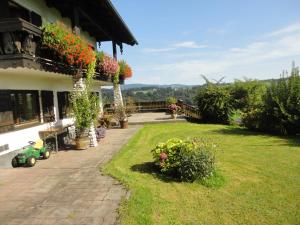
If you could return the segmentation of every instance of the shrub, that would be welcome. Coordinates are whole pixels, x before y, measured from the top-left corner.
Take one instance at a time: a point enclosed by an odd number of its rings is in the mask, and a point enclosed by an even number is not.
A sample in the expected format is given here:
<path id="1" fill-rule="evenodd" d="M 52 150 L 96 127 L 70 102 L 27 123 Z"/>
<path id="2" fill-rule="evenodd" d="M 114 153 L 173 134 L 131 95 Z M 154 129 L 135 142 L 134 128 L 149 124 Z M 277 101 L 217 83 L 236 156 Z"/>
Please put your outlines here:
<path id="1" fill-rule="evenodd" d="M 176 173 L 180 162 L 179 159 L 179 155 L 180 151 L 186 144 L 181 140 L 177 138 L 172 138 L 174 139 L 169 139 L 167 142 L 158 144 L 152 151 L 156 164 L 160 166 L 161 172 L 170 174 L 175 173 Z"/>
<path id="2" fill-rule="evenodd" d="M 232 110 L 230 93 L 227 87 L 214 84 L 208 84 L 201 88 L 200 88 L 198 93 L 196 97 L 196 100 L 198 104 L 198 107 L 201 113 L 202 117 L 205 122 L 222 123 L 228 124 L 229 120 L 229 114 L 230 116 Z"/>
<path id="3" fill-rule="evenodd" d="M 289 134 L 293 135 L 300 131 L 300 82 L 299 69 L 293 66 L 291 74 L 288 78 L 284 78 L 284 73 L 281 78 L 276 82 L 272 82 L 271 86 L 269 87 L 266 95 L 264 101 L 265 106 L 264 111 L 265 121 L 269 122 L 268 130 L 270 131 L 274 130 L 283 134 Z"/>
<path id="4" fill-rule="evenodd" d="M 243 81 L 237 80 L 228 88 L 230 89 L 231 101 L 232 106 L 235 110 L 239 110 L 243 112 L 247 112 L 249 108 L 251 108 L 262 105 L 263 99 L 263 97 L 266 92 L 266 84 L 260 81 L 256 80 L 247 80 Z"/>
<path id="5" fill-rule="evenodd" d="M 160 171 L 165 174 L 170 175 L 179 180 L 184 181 L 192 182 L 198 179 L 203 179 L 208 177 L 213 173 L 215 160 L 213 152 L 215 145 L 204 140 L 195 139 L 189 140 L 182 140 L 177 138 L 173 138 L 164 143 L 158 144 L 152 151 L 156 164 L 160 167 Z"/>
<path id="6" fill-rule="evenodd" d="M 166 100 L 165 99 L 167 105 L 176 104 L 177 103 L 177 99 L 174 97 L 167 97 Z"/>
<path id="7" fill-rule="evenodd" d="M 296 134 L 300 132 L 300 82 L 299 69 L 293 65 L 291 75 L 288 77 L 283 74 L 279 80 L 273 81 L 268 88 L 262 99 L 261 103 L 254 105 L 250 107 L 243 113 L 242 120 L 243 124 L 248 128 L 253 129 L 258 129 L 264 131 L 275 133 L 280 133 L 286 135 L 292 135 Z"/>
<path id="8" fill-rule="evenodd" d="M 211 176 L 213 171 L 214 171 L 214 163 L 215 161 L 213 153 L 202 146 L 197 146 L 192 152 L 188 149 L 183 148 L 181 152 L 180 153 L 180 164 L 178 168 L 179 175 L 181 180 L 184 181 L 192 182 L 198 179 L 203 179 Z"/>

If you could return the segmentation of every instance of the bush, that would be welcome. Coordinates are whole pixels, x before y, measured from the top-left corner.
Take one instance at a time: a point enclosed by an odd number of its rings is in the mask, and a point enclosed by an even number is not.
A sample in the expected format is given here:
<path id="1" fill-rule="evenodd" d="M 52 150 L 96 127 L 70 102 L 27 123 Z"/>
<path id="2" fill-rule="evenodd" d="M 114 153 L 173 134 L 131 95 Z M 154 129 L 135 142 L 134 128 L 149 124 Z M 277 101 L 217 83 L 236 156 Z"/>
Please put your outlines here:
<path id="1" fill-rule="evenodd" d="M 186 148 L 187 146 L 188 145 L 181 140 L 177 138 L 172 138 L 174 139 L 169 139 L 167 142 L 158 144 L 152 151 L 156 164 L 160 166 L 161 172 L 169 174 L 176 173 L 179 165 L 179 155 L 182 148 Z"/>
<path id="2" fill-rule="evenodd" d="M 263 99 L 264 94 L 266 93 L 266 84 L 260 81 L 256 80 L 246 80 L 244 81 L 236 80 L 230 87 L 231 102 L 232 106 L 235 110 L 239 110 L 243 112 L 246 112 L 251 108 L 262 105 Z"/>
<path id="3" fill-rule="evenodd" d="M 177 179 L 184 181 L 192 182 L 198 179 L 202 179 L 206 178 L 210 176 L 214 170 L 214 166 L 215 160 L 213 152 L 216 146 L 213 144 L 206 141 L 197 139 L 187 140 L 183 140 L 175 138 L 167 141 L 167 142 L 158 144 L 152 151 L 156 164 L 160 167 L 160 171 L 165 174 L 172 176 Z"/>
<path id="4" fill-rule="evenodd" d="M 178 168 L 179 175 L 181 180 L 184 181 L 192 182 L 198 179 L 203 179 L 211 176 L 213 171 L 214 171 L 214 156 L 211 151 L 209 151 L 203 147 L 197 146 L 197 148 L 192 151 L 183 148 L 181 152 L 179 157 L 180 159 L 180 164 Z"/>
<path id="5" fill-rule="evenodd" d="M 230 116 L 232 110 L 230 93 L 227 87 L 214 84 L 207 84 L 206 86 L 201 88 L 198 93 L 196 97 L 196 100 L 198 104 L 198 107 L 201 113 L 202 117 L 205 122 L 220 123 L 225 123 L 225 124 L 229 123 L 229 114 Z"/>
<path id="6" fill-rule="evenodd" d="M 283 134 L 289 134 L 293 135 L 300 132 L 300 79 L 299 72 L 298 68 L 293 67 L 290 77 L 286 78 L 282 74 L 282 78 L 275 82 L 269 87 L 266 95 L 264 101 L 265 106 L 264 111 L 265 120 L 269 122 L 268 130 L 270 131 L 274 130 Z"/>
<path id="7" fill-rule="evenodd" d="M 177 99 L 174 97 L 167 97 L 166 100 L 165 99 L 167 105 L 176 104 L 177 103 Z"/>
<path id="8" fill-rule="evenodd" d="M 265 131 L 274 133 L 278 133 L 286 135 L 294 135 L 300 132 L 300 82 L 299 69 L 293 65 L 291 75 L 288 77 L 283 74 L 280 80 L 272 81 L 271 85 L 267 88 L 267 91 L 264 95 L 261 103 L 254 105 L 250 107 L 243 113 L 242 120 L 243 124 L 248 128 L 253 129 L 258 129 L 262 131 Z"/>

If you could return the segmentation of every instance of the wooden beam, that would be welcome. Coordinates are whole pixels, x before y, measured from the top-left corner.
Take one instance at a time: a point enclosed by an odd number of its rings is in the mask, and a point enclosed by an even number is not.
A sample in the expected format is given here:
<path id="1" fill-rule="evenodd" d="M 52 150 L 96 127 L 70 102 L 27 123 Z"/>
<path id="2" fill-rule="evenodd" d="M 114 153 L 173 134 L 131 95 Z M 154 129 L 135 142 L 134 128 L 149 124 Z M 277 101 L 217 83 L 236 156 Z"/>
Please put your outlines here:
<path id="1" fill-rule="evenodd" d="M 1 0 L 0 3 L 0 19 L 5 18 L 9 18 L 10 14 L 9 16 L 9 7 L 8 0 Z"/>
<path id="2" fill-rule="evenodd" d="M 86 12 L 79 7 L 78 10 L 83 16 L 91 22 L 92 25 L 93 23 L 93 27 L 94 25 L 97 29 L 102 30 L 100 31 L 106 35 L 106 36 L 112 40 L 114 40 L 114 38 L 110 35 L 109 34 L 106 30 L 97 24 Z"/>
<path id="3" fill-rule="evenodd" d="M 112 43 L 113 49 L 113 57 L 116 61 L 117 59 L 117 53 L 116 42 L 113 41 Z"/>

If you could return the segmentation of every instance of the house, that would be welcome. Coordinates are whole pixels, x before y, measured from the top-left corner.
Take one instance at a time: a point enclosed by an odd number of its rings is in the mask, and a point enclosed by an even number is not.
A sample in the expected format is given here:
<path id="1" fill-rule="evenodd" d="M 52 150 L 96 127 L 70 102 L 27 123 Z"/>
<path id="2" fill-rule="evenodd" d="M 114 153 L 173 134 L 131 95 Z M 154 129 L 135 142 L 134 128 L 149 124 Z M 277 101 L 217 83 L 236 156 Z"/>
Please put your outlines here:
<path id="1" fill-rule="evenodd" d="M 42 25 L 52 23 L 59 23 L 83 39 L 91 48 L 96 49 L 103 41 L 111 41 L 114 57 L 116 57 L 118 45 L 121 50 L 124 43 L 132 46 L 138 43 L 112 4 L 110 0 L 0 0 L 0 7 L 0 156 L 21 148 L 28 145 L 28 141 L 39 139 L 39 132 L 52 126 L 60 125 L 64 126 L 73 123 L 70 113 L 69 96 L 75 85 L 74 77 L 76 73 L 76 68 L 61 62 L 54 54 L 47 54 L 41 46 L 41 38 L 43 34 Z M 112 80 L 98 73 L 94 79 L 93 90 L 101 99 L 101 86 L 112 86 Z"/>

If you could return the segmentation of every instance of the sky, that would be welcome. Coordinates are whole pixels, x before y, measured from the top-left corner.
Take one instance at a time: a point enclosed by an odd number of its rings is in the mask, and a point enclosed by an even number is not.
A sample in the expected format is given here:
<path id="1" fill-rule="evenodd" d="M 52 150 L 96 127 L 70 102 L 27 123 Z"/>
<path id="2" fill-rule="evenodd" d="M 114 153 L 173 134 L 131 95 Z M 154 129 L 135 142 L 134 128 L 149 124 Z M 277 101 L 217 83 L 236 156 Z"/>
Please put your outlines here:
<path id="1" fill-rule="evenodd" d="M 247 78 L 252 79 L 265 79 L 278 78 L 283 70 L 290 70 L 293 61 L 300 66 L 300 0 L 198 0 L 112 0 L 112 2 L 139 43 L 139 45 L 131 46 L 125 45 L 123 55 L 118 54 L 118 58 L 126 60 L 132 67 L 134 73 L 132 78 L 127 80 L 126 83 L 167 84 L 201 84 L 205 82 L 200 75 L 204 75 L 211 80 L 218 80 L 224 76 L 226 82 Z M 111 43 L 103 43 L 100 47 L 108 53 L 112 54 Z"/>

